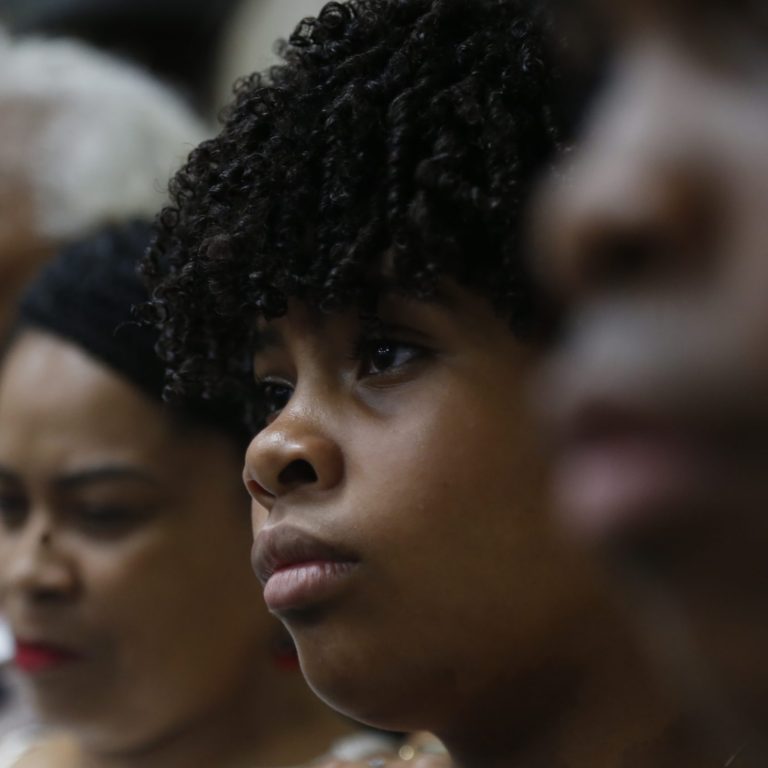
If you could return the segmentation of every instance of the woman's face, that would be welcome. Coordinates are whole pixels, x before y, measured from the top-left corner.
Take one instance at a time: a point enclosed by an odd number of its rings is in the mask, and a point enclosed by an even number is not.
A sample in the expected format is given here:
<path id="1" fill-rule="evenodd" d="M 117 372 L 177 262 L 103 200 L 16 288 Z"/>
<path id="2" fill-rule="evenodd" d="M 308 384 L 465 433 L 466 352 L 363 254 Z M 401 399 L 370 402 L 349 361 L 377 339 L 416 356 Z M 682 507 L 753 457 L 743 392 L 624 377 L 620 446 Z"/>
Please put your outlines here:
<path id="1" fill-rule="evenodd" d="M 260 665 L 267 664 L 272 621 L 261 607 L 260 588 L 249 567 L 251 537 L 248 502 L 240 481 L 241 464 L 235 449 L 222 436 L 180 427 L 135 388 L 73 346 L 41 333 L 27 331 L 15 341 L 0 371 L 0 586 L 4 607 L 18 643 L 17 660 L 45 720 L 71 728 L 95 749 L 123 749 L 156 739 L 233 701 L 258 675 Z"/>
<path id="2" fill-rule="evenodd" d="M 254 505 L 254 567 L 264 585 L 267 604 L 287 625 L 297 643 L 305 676 L 317 692 L 339 710 L 376 725 L 405 729 L 424 726 L 442 734 L 467 715 L 467 708 L 503 690 L 529 708 L 525 679 L 538 691 L 549 685 L 572 648 L 577 622 L 583 623 L 587 592 L 585 575 L 548 529 L 541 503 L 542 471 L 523 386 L 530 355 L 484 301 L 456 288 L 447 288 L 431 303 L 389 295 L 382 299 L 374 329 L 366 332 L 355 313 L 323 316 L 294 303 L 286 317 L 265 325 L 253 368 L 273 412 L 247 452 L 245 479 L 252 494 L 269 512 Z"/>

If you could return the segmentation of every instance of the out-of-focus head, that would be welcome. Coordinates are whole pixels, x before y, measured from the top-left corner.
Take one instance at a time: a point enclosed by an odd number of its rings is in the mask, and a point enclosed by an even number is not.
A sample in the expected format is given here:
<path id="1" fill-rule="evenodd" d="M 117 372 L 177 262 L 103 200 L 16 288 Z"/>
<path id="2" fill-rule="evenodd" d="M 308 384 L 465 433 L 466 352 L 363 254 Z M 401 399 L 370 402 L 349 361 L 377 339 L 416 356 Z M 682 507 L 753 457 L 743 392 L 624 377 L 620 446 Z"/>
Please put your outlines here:
<path id="1" fill-rule="evenodd" d="M 211 411 L 170 411 L 161 404 L 162 369 L 154 357 L 155 332 L 135 324 L 130 307 L 146 298 L 134 267 L 149 238 L 147 225 L 106 231 L 61 253 L 28 289 L 0 370 L 0 595 L 18 645 L 16 659 L 44 721 L 71 729 L 92 752 L 116 752 L 139 749 L 211 717 L 217 711 L 233 712 L 266 677 L 275 625 L 259 605 L 260 589 L 250 570 L 250 506 L 241 482 L 242 434 L 236 422 L 211 422 Z"/>
<path id="2" fill-rule="evenodd" d="M 652 630 L 666 650 L 678 649 L 675 667 L 721 725 L 733 726 L 732 712 L 750 713 L 764 733 L 768 715 L 768 682 L 762 655 L 768 641 L 768 570 L 765 553 L 768 548 L 768 451 L 768 188 L 768 12 L 761 2 L 661 3 L 626 0 L 603 9 L 614 50 L 605 86 L 596 102 L 578 149 L 548 183 L 535 216 L 535 245 L 542 275 L 566 309 L 566 329 L 549 373 L 545 403 L 555 426 L 560 456 L 555 485 L 561 512 L 570 529 L 616 558 L 648 609 Z"/>
<path id="3" fill-rule="evenodd" d="M 167 197 L 167 180 L 189 151 L 205 134 L 204 128 L 177 96 L 138 69 L 73 42 L 41 39 L 11 39 L 0 29 L 0 202 L 0 326 L 20 289 L 59 244 L 82 237 L 100 226 L 130 218 L 153 215 Z"/>

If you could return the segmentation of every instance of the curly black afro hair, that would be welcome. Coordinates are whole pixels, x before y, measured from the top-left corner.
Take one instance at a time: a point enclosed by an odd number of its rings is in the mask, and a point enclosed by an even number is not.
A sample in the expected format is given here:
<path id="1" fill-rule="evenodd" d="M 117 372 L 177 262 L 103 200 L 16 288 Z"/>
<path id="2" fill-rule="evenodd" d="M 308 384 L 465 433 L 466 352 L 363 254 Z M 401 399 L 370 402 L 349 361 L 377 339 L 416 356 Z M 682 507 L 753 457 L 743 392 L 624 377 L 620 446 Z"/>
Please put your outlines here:
<path id="1" fill-rule="evenodd" d="M 451 278 L 488 299 L 519 334 L 529 333 L 536 323 L 536 301 L 521 260 L 521 209 L 543 164 L 560 148 L 571 124 L 561 90 L 561 79 L 551 61 L 548 26 L 530 0 L 351 0 L 327 3 L 316 18 L 305 19 L 280 49 L 282 64 L 238 83 L 220 135 L 196 148 L 171 184 L 172 204 L 160 216 L 156 241 L 144 269 L 155 284 L 153 312 L 161 327 L 160 354 L 169 370 L 168 395 L 193 391 L 212 397 L 243 374 L 257 319 L 280 317 L 293 297 L 328 312 L 359 305 L 371 291 L 371 282 L 386 259 L 389 281 L 420 297 L 431 294 L 441 278 Z"/>

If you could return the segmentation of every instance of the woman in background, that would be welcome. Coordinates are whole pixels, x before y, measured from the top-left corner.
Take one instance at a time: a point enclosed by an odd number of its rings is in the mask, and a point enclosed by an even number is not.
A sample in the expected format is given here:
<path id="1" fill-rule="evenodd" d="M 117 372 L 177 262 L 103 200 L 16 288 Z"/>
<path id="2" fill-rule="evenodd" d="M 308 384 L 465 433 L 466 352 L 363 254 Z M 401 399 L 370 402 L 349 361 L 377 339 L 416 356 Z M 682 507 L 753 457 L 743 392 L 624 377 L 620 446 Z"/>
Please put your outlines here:
<path id="1" fill-rule="evenodd" d="M 283 629 L 262 608 L 261 590 L 250 568 L 251 529 L 248 500 L 240 479 L 245 436 L 236 419 L 209 403 L 171 412 L 161 405 L 162 370 L 153 354 L 154 334 L 131 320 L 131 307 L 145 299 L 134 265 L 147 242 L 147 227 L 138 225 L 106 231 L 63 252 L 31 287 L 21 307 L 0 371 L 0 593 L 16 642 L 15 663 L 44 724 L 66 733 L 72 744 L 43 742 L 26 757 L 36 765 L 141 768 L 274 766 L 300 764 L 326 752 L 352 729 L 311 695 L 297 669 Z M 382 749 L 377 737 L 358 736 L 342 744 L 350 758 Z"/>

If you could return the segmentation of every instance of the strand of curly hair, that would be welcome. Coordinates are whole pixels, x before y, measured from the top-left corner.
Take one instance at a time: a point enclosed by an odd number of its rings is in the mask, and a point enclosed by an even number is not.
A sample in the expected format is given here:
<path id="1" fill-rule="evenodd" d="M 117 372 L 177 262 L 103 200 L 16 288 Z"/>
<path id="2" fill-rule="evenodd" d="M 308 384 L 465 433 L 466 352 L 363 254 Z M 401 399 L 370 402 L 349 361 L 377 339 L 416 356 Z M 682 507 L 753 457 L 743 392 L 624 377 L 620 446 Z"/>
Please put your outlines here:
<path id="1" fill-rule="evenodd" d="M 527 0 L 351 0 L 327 3 L 316 18 L 305 19 L 280 49 L 282 64 L 239 81 L 219 136 L 197 147 L 171 183 L 172 204 L 160 215 L 156 240 L 144 267 L 154 285 L 153 316 L 162 328 L 158 350 L 168 369 L 167 395 L 233 396 L 242 381 L 257 319 L 282 316 L 291 297 L 329 312 L 361 303 L 384 259 L 392 282 L 415 295 L 428 295 L 445 276 L 488 298 L 520 336 L 530 332 L 536 322 L 537 302 L 520 257 L 521 212 L 542 165 L 562 146 L 572 122 L 561 97 L 562 79 L 551 61 L 548 25 Z"/>

